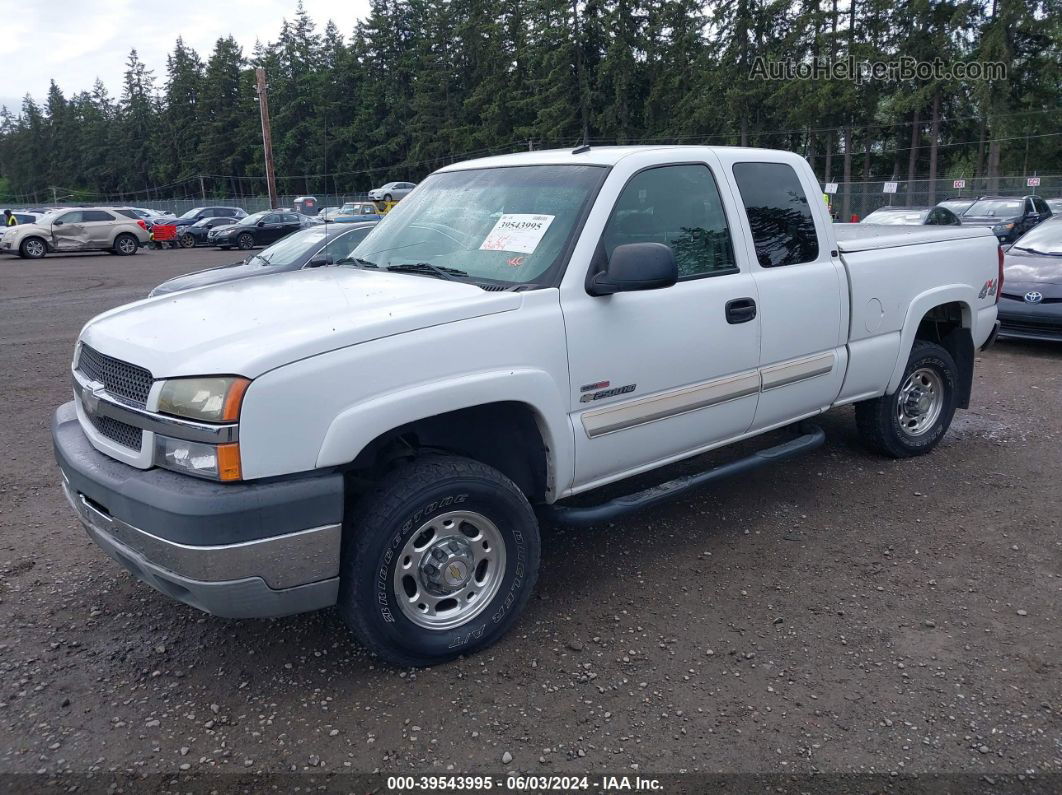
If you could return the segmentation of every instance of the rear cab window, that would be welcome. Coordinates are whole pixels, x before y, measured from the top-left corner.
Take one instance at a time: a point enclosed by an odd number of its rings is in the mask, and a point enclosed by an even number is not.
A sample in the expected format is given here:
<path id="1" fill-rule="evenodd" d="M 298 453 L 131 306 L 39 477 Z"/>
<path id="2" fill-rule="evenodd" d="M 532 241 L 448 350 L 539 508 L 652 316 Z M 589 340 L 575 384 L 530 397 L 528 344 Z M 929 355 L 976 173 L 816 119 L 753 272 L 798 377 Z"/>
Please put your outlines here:
<path id="1" fill-rule="evenodd" d="M 734 163 L 732 169 L 751 230 L 758 262 L 764 268 L 778 267 L 813 262 L 819 258 L 820 248 L 810 201 L 795 170 L 789 164 L 765 162 Z"/>

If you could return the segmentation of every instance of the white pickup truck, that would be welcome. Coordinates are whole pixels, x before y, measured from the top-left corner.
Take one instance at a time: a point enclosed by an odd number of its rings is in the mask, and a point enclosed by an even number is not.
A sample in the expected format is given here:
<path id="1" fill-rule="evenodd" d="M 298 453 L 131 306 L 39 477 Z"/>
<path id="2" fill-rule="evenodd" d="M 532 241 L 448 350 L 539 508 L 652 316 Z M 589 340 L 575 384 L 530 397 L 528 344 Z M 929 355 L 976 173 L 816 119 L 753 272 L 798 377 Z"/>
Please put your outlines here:
<path id="1" fill-rule="evenodd" d="M 839 405 L 854 403 L 859 430 L 871 446 L 894 458 L 926 453 L 942 439 L 956 410 L 969 402 L 975 351 L 994 338 L 1002 258 L 988 228 L 833 226 L 808 163 L 791 153 L 756 149 L 684 147 L 584 148 L 493 157 L 449 166 L 428 177 L 375 228 L 347 260 L 328 267 L 191 290 L 121 306 L 89 321 L 77 342 L 72 363 L 74 400 L 57 409 L 52 429 L 65 492 L 93 539 L 136 577 L 175 599 L 220 616 L 275 617 L 334 605 L 362 644 L 396 665 L 430 664 L 483 648 L 508 631 L 524 607 L 539 572 L 539 517 L 583 525 L 620 515 L 712 480 L 787 457 L 822 443 L 822 430 L 801 421 Z M 796 429 L 790 440 L 724 466 L 589 507 L 564 505 L 565 498 L 786 425 Z"/>

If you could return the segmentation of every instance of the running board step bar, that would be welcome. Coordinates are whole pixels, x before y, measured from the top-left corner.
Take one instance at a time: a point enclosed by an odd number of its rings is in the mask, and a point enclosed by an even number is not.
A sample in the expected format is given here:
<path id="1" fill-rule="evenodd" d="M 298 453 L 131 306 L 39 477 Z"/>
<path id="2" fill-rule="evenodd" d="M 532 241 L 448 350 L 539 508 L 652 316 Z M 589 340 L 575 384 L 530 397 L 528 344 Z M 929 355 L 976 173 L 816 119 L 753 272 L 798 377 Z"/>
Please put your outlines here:
<path id="1" fill-rule="evenodd" d="M 768 464 L 792 458 L 821 446 L 825 440 L 825 434 L 821 427 L 803 422 L 800 427 L 803 433 L 799 437 L 773 447 L 758 451 L 744 458 L 698 473 L 674 479 L 653 487 L 631 494 L 622 496 L 598 505 L 583 507 L 552 505 L 542 506 L 539 512 L 542 517 L 561 524 L 573 526 L 588 526 L 615 519 L 685 494 L 709 483 L 750 472 Z"/>

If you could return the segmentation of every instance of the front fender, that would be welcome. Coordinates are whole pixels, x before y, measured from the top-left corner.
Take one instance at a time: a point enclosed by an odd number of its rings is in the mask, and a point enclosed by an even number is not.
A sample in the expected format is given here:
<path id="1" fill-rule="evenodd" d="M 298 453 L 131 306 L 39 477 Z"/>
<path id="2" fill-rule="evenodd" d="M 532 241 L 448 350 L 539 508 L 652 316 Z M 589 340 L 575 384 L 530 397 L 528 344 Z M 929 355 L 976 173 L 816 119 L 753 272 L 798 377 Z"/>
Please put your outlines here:
<path id="1" fill-rule="evenodd" d="M 969 285 L 961 284 L 952 284 L 933 288 L 916 296 L 909 306 L 902 328 L 899 348 L 892 375 L 886 390 L 886 394 L 892 394 L 899 388 L 919 326 L 928 312 L 937 306 L 949 303 L 959 303 L 962 307 L 962 323 L 965 328 L 971 329 L 974 321 L 976 304 L 981 300 Z"/>
<path id="2" fill-rule="evenodd" d="M 534 413 L 547 453 L 547 489 L 554 494 L 569 487 L 574 469 L 574 440 L 557 385 L 546 371 L 532 369 L 508 369 L 476 373 L 418 384 L 380 395 L 351 406 L 337 415 L 327 430 L 316 463 L 317 468 L 349 463 L 374 439 L 394 428 L 444 413 L 496 402 L 513 402 L 527 405 Z"/>

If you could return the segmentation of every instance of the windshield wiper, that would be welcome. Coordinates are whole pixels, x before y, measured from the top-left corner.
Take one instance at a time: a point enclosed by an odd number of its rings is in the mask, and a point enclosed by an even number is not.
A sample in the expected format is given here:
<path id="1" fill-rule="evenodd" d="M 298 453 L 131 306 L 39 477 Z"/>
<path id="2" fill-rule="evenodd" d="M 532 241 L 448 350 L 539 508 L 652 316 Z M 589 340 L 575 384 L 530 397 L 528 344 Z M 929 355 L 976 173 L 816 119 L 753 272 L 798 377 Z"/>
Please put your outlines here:
<path id="1" fill-rule="evenodd" d="M 1012 246 L 1012 248 L 1017 250 L 1024 251 L 1040 255 L 1053 256 L 1062 256 L 1062 252 L 1052 252 L 1042 251 L 1037 249 L 1025 247 L 1016 246 Z"/>
<path id="2" fill-rule="evenodd" d="M 359 257 L 348 256 L 340 259 L 334 264 L 339 265 L 352 264 L 359 267 L 368 268 L 378 268 L 379 266 L 375 263 Z"/>
<path id="3" fill-rule="evenodd" d="M 385 269 L 390 272 L 397 272 L 420 273 L 437 276 L 439 278 L 450 280 L 456 280 L 459 278 L 467 278 L 470 274 L 461 270 L 422 262 L 420 263 L 402 263 L 389 266 Z"/>

